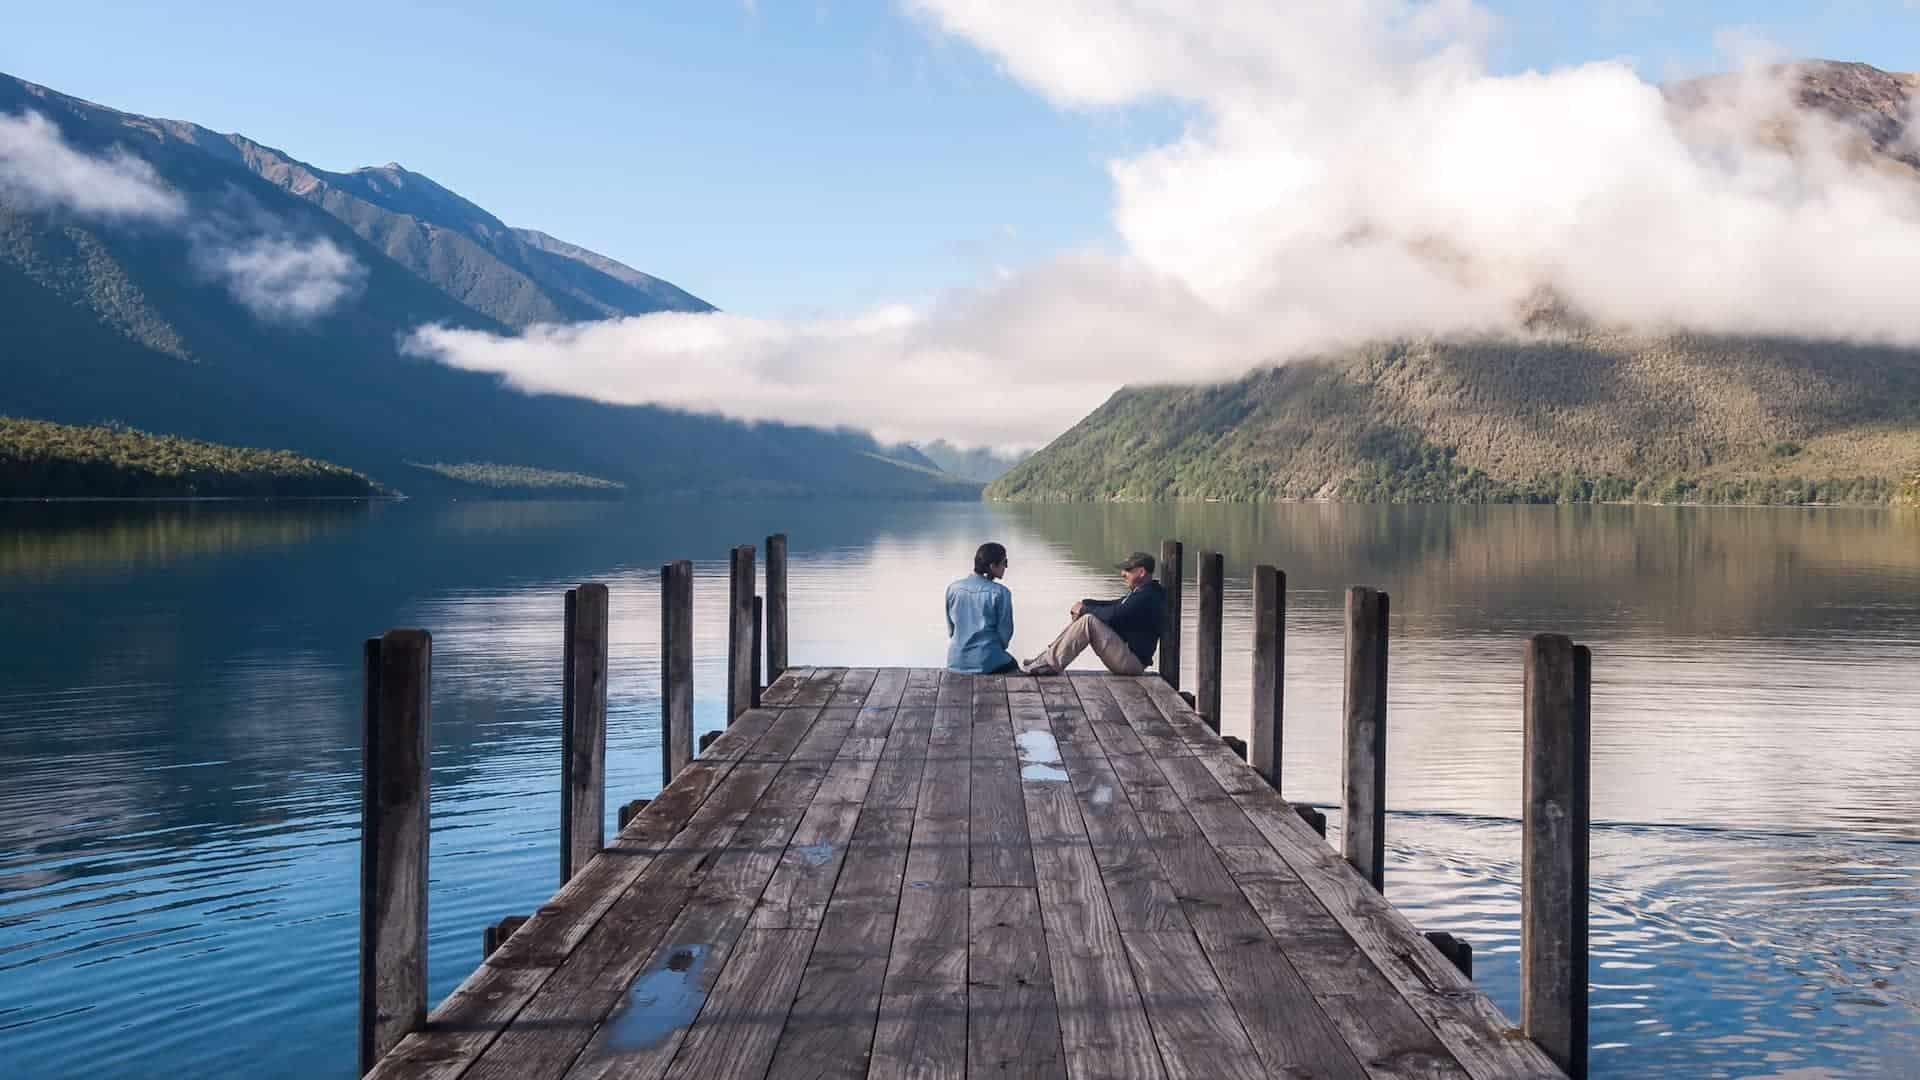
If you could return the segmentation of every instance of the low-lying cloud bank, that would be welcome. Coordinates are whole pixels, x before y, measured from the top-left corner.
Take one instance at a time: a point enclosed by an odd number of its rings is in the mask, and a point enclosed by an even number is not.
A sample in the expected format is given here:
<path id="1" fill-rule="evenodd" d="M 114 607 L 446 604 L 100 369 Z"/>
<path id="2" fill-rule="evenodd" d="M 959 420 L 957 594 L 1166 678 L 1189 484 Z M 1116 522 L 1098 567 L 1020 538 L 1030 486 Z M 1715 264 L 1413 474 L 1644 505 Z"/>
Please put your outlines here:
<path id="1" fill-rule="evenodd" d="M 1171 100 L 1192 108 L 1194 120 L 1178 141 L 1109 165 L 1121 257 L 1069 256 L 921 306 L 815 323 L 775 323 L 732 316 L 650 316 L 588 327 L 540 328 L 514 339 L 428 328 L 413 347 L 457 366 L 497 372 L 523 387 L 764 417 L 868 426 L 884 436 L 1026 446 L 1054 437 L 1124 382 L 1214 378 L 1317 349 L 1406 334 L 1453 335 L 1513 331 L 1529 299 L 1548 287 L 1584 315 L 1611 325 L 1920 343 L 1911 283 L 1920 279 L 1920 185 L 1913 170 L 1865 152 L 1859 131 L 1792 107 L 1790 78 L 1758 67 L 1715 85 L 1704 102 L 1682 111 L 1622 62 L 1511 76 L 1490 75 L 1481 56 L 1496 19 L 1467 0 L 1361 0 L 1349 4 L 1191 3 L 1186 0 L 1040 0 L 1015 6 L 956 0 L 910 0 L 928 24 L 993 55 L 1009 74 L 1063 109 L 1095 109 Z"/>
<path id="2" fill-rule="evenodd" d="M 192 206 L 187 198 L 170 188 L 147 162 L 119 147 L 92 154 L 71 145 L 54 123 L 36 111 L 0 116 L 0 201 L 36 211 L 64 211 L 82 218 L 143 223 L 186 233 L 191 270 L 219 284 L 257 319 L 272 323 L 302 323 L 328 313 L 359 291 L 366 272 L 360 262 L 325 236 L 298 236 L 242 194 L 232 193 L 217 206 Z"/>

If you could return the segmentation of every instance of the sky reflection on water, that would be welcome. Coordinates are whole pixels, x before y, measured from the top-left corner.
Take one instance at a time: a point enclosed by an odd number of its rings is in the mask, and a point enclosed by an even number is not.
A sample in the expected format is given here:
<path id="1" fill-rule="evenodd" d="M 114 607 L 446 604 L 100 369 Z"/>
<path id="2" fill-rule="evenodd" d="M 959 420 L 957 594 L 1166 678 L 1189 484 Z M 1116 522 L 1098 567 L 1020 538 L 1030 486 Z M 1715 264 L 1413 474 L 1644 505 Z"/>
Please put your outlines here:
<path id="1" fill-rule="evenodd" d="M 365 507 L 0 507 L 0 1047 L 16 1076 L 133 1075 L 153 1071 L 347 1077 L 353 1069 L 360 639 L 396 624 L 435 632 L 431 992 L 437 1001 L 478 963 L 480 927 L 543 900 L 556 885 L 560 621 L 563 589 L 589 579 L 612 589 L 608 796 L 613 806 L 657 788 L 659 564 L 696 558 L 696 725 L 718 727 L 723 706 L 725 550 L 777 530 L 792 535 L 793 659 L 798 663 L 941 664 L 940 593 L 985 538 L 1009 545 L 1019 654 L 1048 641 L 1074 599 L 1114 591 L 1113 558 L 1170 536 L 1225 551 L 1227 566 L 1226 732 L 1245 734 L 1250 564 L 1273 561 L 1289 573 L 1285 786 L 1289 797 L 1328 805 L 1337 795 L 1341 588 L 1366 582 L 1393 593 L 1388 894 L 1421 924 L 1473 942 L 1478 980 L 1512 1016 L 1517 1010 L 1520 645 L 1529 632 L 1563 631 L 1594 648 L 1594 1066 L 1596 1075 L 1896 1075 L 1920 1055 L 1920 990 L 1910 974 L 1920 885 L 1920 704 L 1920 517 L 1865 511 L 1279 506 L 1132 507 L 768 503 L 661 507 L 597 504 L 414 504 Z"/>

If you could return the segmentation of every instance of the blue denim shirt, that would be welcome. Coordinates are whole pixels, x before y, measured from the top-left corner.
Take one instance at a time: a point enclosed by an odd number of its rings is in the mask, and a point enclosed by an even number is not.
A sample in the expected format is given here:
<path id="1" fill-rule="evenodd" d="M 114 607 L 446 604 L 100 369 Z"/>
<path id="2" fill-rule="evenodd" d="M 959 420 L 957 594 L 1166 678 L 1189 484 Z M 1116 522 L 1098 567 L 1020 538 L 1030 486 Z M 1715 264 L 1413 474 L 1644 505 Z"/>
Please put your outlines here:
<path id="1" fill-rule="evenodd" d="M 982 575 L 969 575 L 950 585 L 946 591 L 945 604 L 950 640 L 947 663 L 949 669 L 956 672 L 987 673 L 1001 668 L 1014 661 L 1008 650 L 1014 631 L 1011 591 L 1005 586 Z"/>

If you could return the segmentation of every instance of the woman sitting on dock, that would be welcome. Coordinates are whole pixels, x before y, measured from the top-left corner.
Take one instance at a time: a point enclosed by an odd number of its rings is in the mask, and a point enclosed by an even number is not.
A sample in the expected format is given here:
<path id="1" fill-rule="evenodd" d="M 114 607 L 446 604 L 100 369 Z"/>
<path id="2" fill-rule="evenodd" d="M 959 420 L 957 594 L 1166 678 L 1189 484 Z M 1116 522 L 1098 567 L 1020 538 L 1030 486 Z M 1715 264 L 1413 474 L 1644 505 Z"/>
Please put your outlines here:
<path id="1" fill-rule="evenodd" d="M 947 666 L 954 673 L 1016 674 L 1020 667 L 1009 650 L 1014 629 L 1011 591 L 999 582 L 1008 568 L 1007 550 L 1000 543 L 983 543 L 975 553 L 973 573 L 951 584 L 946 591 L 945 608 L 950 637 Z"/>

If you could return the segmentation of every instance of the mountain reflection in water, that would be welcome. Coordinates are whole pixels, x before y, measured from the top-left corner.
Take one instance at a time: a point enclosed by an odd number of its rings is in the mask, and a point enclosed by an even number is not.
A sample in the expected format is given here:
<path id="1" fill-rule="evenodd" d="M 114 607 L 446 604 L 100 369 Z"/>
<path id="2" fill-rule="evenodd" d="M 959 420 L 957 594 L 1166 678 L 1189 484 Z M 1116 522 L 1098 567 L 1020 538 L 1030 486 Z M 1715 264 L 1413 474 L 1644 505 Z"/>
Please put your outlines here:
<path id="1" fill-rule="evenodd" d="M 1593 1060 L 1595 1075 L 1804 1075 L 1900 1072 L 1920 1054 L 1920 989 L 1911 973 L 1920 896 L 1920 515 L 1880 511 L 1589 507 L 1019 506 L 793 502 L 713 504 L 511 503 L 0 507 L 0 1033 L 11 1076 L 160 1073 L 349 1076 L 353 1061 L 359 798 L 359 641 L 392 625 L 425 625 L 435 633 L 431 977 L 436 1002 L 478 963 L 481 926 L 546 899 L 556 877 L 560 626 L 564 588 L 597 579 L 612 589 L 608 796 L 614 806 L 657 788 L 658 566 L 673 558 L 696 558 L 696 726 L 718 728 L 724 703 L 726 550 L 778 530 L 791 534 L 793 658 L 800 664 L 940 665 L 942 589 L 988 538 L 1009 545 L 1019 654 L 1038 651 L 1081 596 L 1115 594 L 1114 558 L 1172 536 L 1226 554 L 1226 733 L 1244 735 L 1249 698 L 1249 568 L 1258 560 L 1288 572 L 1286 794 L 1325 805 L 1337 800 L 1341 590 L 1363 582 L 1393 594 L 1387 894 L 1424 928 L 1450 930 L 1474 943 L 1478 982 L 1517 1017 L 1520 644 L 1530 632 L 1566 632 L 1594 649 Z"/>

